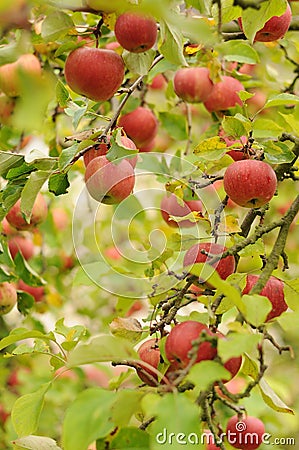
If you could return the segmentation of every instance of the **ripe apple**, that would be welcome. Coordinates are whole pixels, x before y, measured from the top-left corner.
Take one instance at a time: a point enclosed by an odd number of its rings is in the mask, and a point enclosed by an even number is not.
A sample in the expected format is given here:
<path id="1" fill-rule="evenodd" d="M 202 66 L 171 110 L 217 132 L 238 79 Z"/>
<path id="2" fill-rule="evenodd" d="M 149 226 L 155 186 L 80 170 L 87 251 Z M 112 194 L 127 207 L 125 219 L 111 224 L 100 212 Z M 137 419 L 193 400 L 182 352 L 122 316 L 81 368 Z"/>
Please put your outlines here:
<path id="1" fill-rule="evenodd" d="M 105 249 L 104 253 L 106 257 L 110 258 L 112 260 L 116 260 L 116 261 L 121 259 L 122 258 L 122 254 L 120 252 L 117 247 L 113 246 L 111 246 L 106 249 Z"/>
<path id="2" fill-rule="evenodd" d="M 192 349 L 192 342 L 200 337 L 201 333 L 204 332 L 210 336 L 214 336 L 208 327 L 201 323 L 191 320 L 175 325 L 172 329 L 166 339 L 165 348 L 166 357 L 171 364 L 175 364 L 179 368 L 183 368 L 187 366 L 190 361 L 190 355 L 189 353 Z M 211 360 L 216 356 L 217 352 L 216 347 L 214 348 L 210 342 L 202 342 L 198 348 L 195 363 L 205 360 Z"/>
<path id="3" fill-rule="evenodd" d="M 141 53 L 146 51 L 153 47 L 156 41 L 157 35 L 157 25 L 154 19 L 150 17 L 142 15 L 138 13 L 125 12 L 118 17 L 116 21 L 114 30 L 116 38 L 123 48 L 134 53 Z"/>
<path id="4" fill-rule="evenodd" d="M 10 415 L 10 413 L 6 411 L 6 410 L 2 404 L 0 404 L 0 423 L 2 427 L 3 427 L 3 426 Z"/>
<path id="5" fill-rule="evenodd" d="M 107 43 L 105 46 L 106 49 L 116 51 L 118 51 L 116 50 L 121 48 L 121 47 L 119 43 L 120 42 L 114 41 Z"/>
<path id="6" fill-rule="evenodd" d="M 147 145 L 153 140 L 157 133 L 158 129 L 158 121 L 154 114 L 150 109 L 145 107 L 140 106 L 132 111 L 120 117 L 118 122 L 118 126 L 123 128 L 128 137 L 133 140 L 133 141 L 138 148 L 143 147 Z"/>
<path id="7" fill-rule="evenodd" d="M 229 419 L 226 429 L 226 436 L 227 440 L 231 446 L 238 449 L 249 450 L 254 450 L 258 448 L 262 443 L 262 438 L 265 433 L 265 427 L 262 421 L 255 417 L 250 416 L 244 417 L 242 420 L 236 415 Z"/>
<path id="8" fill-rule="evenodd" d="M 182 68 L 178 70 L 175 74 L 173 82 L 174 84 L 174 90 L 178 97 L 189 103 L 195 103 L 204 102 L 207 100 L 213 89 L 213 83 L 210 78 L 210 73 L 208 68 L 202 67 L 191 67 L 187 68 Z"/>
<path id="9" fill-rule="evenodd" d="M 161 355 L 160 354 L 160 350 L 156 339 L 149 339 L 140 346 L 138 350 L 138 354 L 141 360 L 149 364 L 154 368 L 157 369 L 160 362 Z M 144 367 L 141 362 L 140 365 L 144 371 L 137 371 L 138 376 L 142 381 L 150 386 L 157 386 L 144 372 L 145 372 L 152 376 L 156 380 L 158 380 L 157 374 L 149 369 L 148 367 Z"/>
<path id="10" fill-rule="evenodd" d="M 70 219 L 67 213 L 63 208 L 59 207 L 55 207 L 52 211 L 52 217 L 54 224 L 55 228 L 59 231 L 63 231 L 64 230 L 68 227 Z"/>
<path id="11" fill-rule="evenodd" d="M 111 137 L 108 134 L 107 139 L 107 143 L 103 142 L 97 144 L 90 150 L 86 153 L 85 153 L 83 158 L 85 166 L 86 168 L 90 161 L 96 157 L 106 155 L 108 151 Z M 136 146 L 132 140 L 125 136 L 121 136 L 121 142 L 123 146 L 128 148 L 131 149 L 136 150 Z M 137 161 L 137 156 L 135 155 L 136 156 L 131 156 L 125 159 L 133 166 L 131 167 L 135 168 L 136 167 Z"/>
<path id="12" fill-rule="evenodd" d="M 86 47 L 80 47 L 71 52 L 67 58 L 65 65 L 65 75 L 66 81 L 72 90 L 77 93 L 85 96 L 95 101 L 105 101 L 111 98 L 116 92 L 122 84 L 124 76 L 124 64 L 121 56 L 111 50 Z"/>
<path id="13" fill-rule="evenodd" d="M 244 145 L 247 141 L 247 137 L 245 136 L 241 136 L 240 139 L 233 139 L 229 136 L 226 135 L 223 129 L 219 131 L 219 135 L 225 142 L 228 147 L 236 146 L 236 149 L 232 149 L 226 153 L 235 161 L 244 160 L 242 159 L 247 159 L 247 156 L 242 149 Z"/>
<path id="14" fill-rule="evenodd" d="M 26 237 L 21 235 L 18 235 L 14 236 L 9 239 L 8 244 L 9 250 L 13 259 L 15 259 L 16 254 L 19 252 L 23 255 L 24 259 L 27 260 L 31 259 L 34 255 L 34 245 L 32 241 Z"/>
<path id="15" fill-rule="evenodd" d="M 161 72 L 154 77 L 152 81 L 149 85 L 149 88 L 153 90 L 158 90 L 156 91 L 163 90 L 167 85 L 167 81 L 165 77 Z"/>
<path id="16" fill-rule="evenodd" d="M 238 104 L 242 106 L 242 102 L 238 94 L 239 91 L 244 90 L 242 83 L 238 80 L 230 76 L 223 76 L 221 82 L 215 83 L 210 94 L 207 99 L 204 103 L 204 105 L 209 112 L 212 112 L 226 110 Z"/>
<path id="17" fill-rule="evenodd" d="M 6 218 L 4 218 L 1 223 L 2 229 L 2 234 L 8 236 L 14 235 L 18 232 L 14 229 L 16 228 L 11 227 Z"/>
<path id="18" fill-rule="evenodd" d="M 267 322 L 276 317 L 280 316 L 288 307 L 284 299 L 284 286 L 282 281 L 273 276 L 271 276 L 264 287 L 259 294 L 268 298 L 272 304 L 272 309 L 269 313 L 266 319 Z M 257 282 L 259 278 L 257 275 L 249 274 L 246 279 L 246 285 L 243 291 L 243 294 L 249 294 L 250 291 Z"/>
<path id="19" fill-rule="evenodd" d="M 21 77 L 22 73 L 23 73 L 32 77 L 41 77 L 41 66 L 40 62 L 38 58 L 32 54 L 24 54 L 19 57 L 15 62 L 7 64 L 0 66 L 0 88 L 7 96 L 11 97 L 15 97 L 20 95 L 21 91 Z"/>
<path id="20" fill-rule="evenodd" d="M 106 389 L 108 388 L 109 384 L 109 378 L 106 372 L 99 367 L 92 365 L 86 365 L 88 366 L 83 366 L 83 369 L 86 379 L 90 384 L 102 387 Z"/>
<path id="21" fill-rule="evenodd" d="M 262 161 L 247 159 L 249 160 L 235 161 L 225 171 L 223 183 L 224 183 L 224 190 L 231 200 L 240 206 L 248 208 L 258 208 L 269 202 L 272 198 L 277 188 L 277 180 L 275 172 L 270 165 Z"/>
<path id="22" fill-rule="evenodd" d="M 7 96 L 3 93 L 1 93 L 0 96 L 0 122 L 5 125 L 9 125 L 10 124 L 10 120 L 14 110 L 15 104 L 15 100 Z"/>
<path id="23" fill-rule="evenodd" d="M 3 315 L 9 313 L 17 303 L 17 293 L 16 289 L 14 285 L 8 282 L 2 282 L 4 283 L 0 283 L 0 315 Z"/>
<path id="24" fill-rule="evenodd" d="M 292 18 L 292 12 L 288 3 L 285 12 L 280 16 L 274 16 L 269 19 L 265 24 L 263 28 L 258 31 L 255 36 L 254 41 L 263 42 L 270 42 L 275 41 L 284 37 L 289 28 Z M 240 27 L 243 32 L 242 18 L 238 19 Z"/>
<path id="25" fill-rule="evenodd" d="M 37 302 L 41 302 L 43 299 L 45 294 L 45 290 L 43 286 L 34 287 L 34 286 L 27 285 L 24 281 L 20 279 L 18 283 L 18 289 L 27 293 L 34 297 L 36 303 Z"/>
<path id="26" fill-rule="evenodd" d="M 208 262 L 216 255 L 221 255 L 227 249 L 223 246 L 218 244 L 212 243 L 200 243 L 192 246 L 186 253 L 183 262 L 183 266 L 190 266 L 196 263 L 201 263 Z M 221 278 L 225 279 L 234 272 L 235 268 L 235 260 L 233 256 L 228 256 L 219 260 L 212 265 L 216 270 Z M 208 256 L 205 252 L 209 254 L 212 256 Z M 201 280 L 199 277 L 199 281 Z"/>
<path id="27" fill-rule="evenodd" d="M 239 357 L 235 357 L 231 358 L 224 363 L 224 368 L 230 372 L 231 376 L 231 378 L 234 378 L 237 373 L 239 372 L 242 362 L 242 356 L 237 356 Z M 224 383 L 228 381 L 229 380 L 222 380 Z"/>
<path id="28" fill-rule="evenodd" d="M 117 163 L 111 162 L 104 156 L 100 156 L 93 159 L 86 168 L 85 177 L 86 186 L 89 193 L 95 200 L 107 204 L 114 204 L 119 203 L 131 194 L 134 187 L 135 179 L 134 170 L 131 164 L 127 160 L 123 159 Z"/>
<path id="29" fill-rule="evenodd" d="M 47 216 L 48 211 L 47 204 L 42 194 L 40 192 L 36 198 L 32 211 L 31 219 L 29 223 L 26 222 L 22 214 L 20 204 L 21 203 L 20 198 L 10 210 L 6 216 L 6 218 L 10 225 L 19 230 L 31 230 L 37 225 L 45 220 Z"/>
<path id="30" fill-rule="evenodd" d="M 186 216 L 193 211 L 202 212 L 202 202 L 199 200 L 184 201 L 184 206 L 181 206 L 178 202 L 177 196 L 172 193 L 172 194 L 164 196 L 161 203 L 161 213 L 163 218 L 168 225 L 172 227 L 181 227 L 186 228 L 190 227 L 195 226 L 195 222 L 189 220 L 185 220 L 180 222 L 176 222 L 173 220 L 169 220 L 169 215 L 180 217 Z"/>

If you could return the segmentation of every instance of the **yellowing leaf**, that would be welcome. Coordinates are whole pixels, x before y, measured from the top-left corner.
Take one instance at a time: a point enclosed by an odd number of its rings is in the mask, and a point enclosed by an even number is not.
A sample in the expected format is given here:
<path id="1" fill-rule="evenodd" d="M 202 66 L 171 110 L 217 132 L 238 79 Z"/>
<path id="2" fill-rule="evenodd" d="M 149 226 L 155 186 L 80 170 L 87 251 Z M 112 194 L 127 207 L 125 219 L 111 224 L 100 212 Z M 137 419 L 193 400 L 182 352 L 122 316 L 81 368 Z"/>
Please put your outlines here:
<path id="1" fill-rule="evenodd" d="M 219 136 L 217 136 L 210 138 L 206 139 L 200 143 L 195 147 L 194 152 L 196 154 L 198 154 L 211 151 L 219 150 L 223 149 L 224 150 L 226 149 L 226 145 L 223 141 Z"/>
<path id="2" fill-rule="evenodd" d="M 110 330 L 113 335 L 118 337 L 127 339 L 134 343 L 139 341 L 142 335 L 143 330 L 139 321 L 135 318 L 122 318 L 118 317 L 113 320 L 110 325 Z"/>
<path id="3" fill-rule="evenodd" d="M 219 227 L 219 231 L 225 232 L 228 233 L 237 233 L 242 231 L 239 225 L 238 219 L 232 215 L 228 215 L 227 217 L 226 215 L 224 222 L 220 223 Z"/>

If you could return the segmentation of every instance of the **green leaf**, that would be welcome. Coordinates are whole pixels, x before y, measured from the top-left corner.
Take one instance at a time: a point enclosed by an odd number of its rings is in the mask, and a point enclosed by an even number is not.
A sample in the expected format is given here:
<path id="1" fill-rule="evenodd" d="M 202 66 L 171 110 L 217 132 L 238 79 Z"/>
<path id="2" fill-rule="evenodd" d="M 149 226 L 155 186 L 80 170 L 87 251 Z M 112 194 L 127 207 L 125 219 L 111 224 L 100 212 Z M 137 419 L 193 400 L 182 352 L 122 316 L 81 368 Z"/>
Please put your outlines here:
<path id="1" fill-rule="evenodd" d="M 237 357 L 244 353 L 250 353 L 255 350 L 261 338 L 259 335 L 257 335 L 246 333 L 242 333 L 232 332 L 227 335 L 225 339 L 218 339 L 218 353 L 222 360 L 224 362 L 233 357 Z"/>
<path id="2" fill-rule="evenodd" d="M 78 152 L 79 150 L 79 142 L 78 144 L 77 142 L 72 145 L 71 146 L 64 149 L 62 151 L 59 157 L 59 168 L 62 172 L 63 171 L 66 169 L 73 159 Z"/>
<path id="3" fill-rule="evenodd" d="M 264 25 L 271 17 L 276 16 L 280 16 L 285 12 L 286 8 L 286 1 L 278 0 L 271 0 L 260 3 L 260 9 L 247 8 L 242 11 L 242 21 L 244 33 L 251 43 L 253 42 L 255 35 L 258 30 L 262 29 Z"/>
<path id="4" fill-rule="evenodd" d="M 294 411 L 285 404 L 272 389 L 264 378 L 262 378 L 259 383 L 259 386 L 263 399 L 268 406 L 274 410 L 281 413 L 287 413 L 293 415 L 294 415 Z"/>
<path id="5" fill-rule="evenodd" d="M 120 390 L 114 395 L 116 396 L 115 401 L 111 410 L 113 423 L 119 427 L 123 427 L 128 425 L 131 419 L 131 417 L 135 415 L 138 410 L 140 410 L 140 404 L 141 400 L 144 395 L 144 392 L 138 390 L 132 389 L 123 389 L 125 390 Z"/>
<path id="6" fill-rule="evenodd" d="M 292 114 L 284 114 L 279 112 L 280 115 L 290 127 L 290 131 L 296 135 L 297 136 L 299 136 L 299 123 L 297 118 Z"/>
<path id="7" fill-rule="evenodd" d="M 24 161 L 24 156 L 13 153 L 6 152 L 2 151 L 0 151 L 0 176 L 5 178 L 8 171 L 13 168 L 16 167 L 21 166 Z"/>
<path id="8" fill-rule="evenodd" d="M 46 341 L 52 341 L 56 342 L 54 336 L 50 334 L 47 335 L 39 331 L 35 330 L 31 331 L 24 328 L 17 328 L 13 330 L 12 329 L 11 333 L 0 341 L 0 350 L 1 350 L 19 341 L 26 339 L 32 339 L 37 338 L 42 339 Z"/>
<path id="9" fill-rule="evenodd" d="M 254 138 L 267 138 L 269 139 L 271 137 L 276 138 L 281 135 L 281 133 L 283 130 L 281 126 L 276 122 L 270 119 L 258 118 L 253 122 L 253 134 Z"/>
<path id="10" fill-rule="evenodd" d="M 18 291 L 18 299 L 17 303 L 19 312 L 24 315 L 27 315 L 33 306 L 35 302 L 34 297 L 26 292 L 20 291 Z"/>
<path id="11" fill-rule="evenodd" d="M 267 141 L 263 143 L 264 149 L 265 159 L 268 163 L 273 164 L 282 164 L 291 162 L 294 158 L 295 156 L 286 143 L 282 142 Z"/>
<path id="12" fill-rule="evenodd" d="M 231 377 L 230 373 L 220 364 L 214 361 L 201 361 L 193 366 L 190 370 L 189 374 L 187 376 L 187 380 L 189 380 L 199 387 L 201 391 L 208 389 L 215 381 L 223 379 L 226 380 L 230 379 Z"/>
<path id="13" fill-rule="evenodd" d="M 280 94 L 272 96 L 268 99 L 263 108 L 263 109 L 276 106 L 284 106 L 295 105 L 299 103 L 299 99 L 298 96 L 292 94 L 282 93 L 284 94 Z"/>
<path id="14" fill-rule="evenodd" d="M 37 196 L 40 190 L 50 175 L 50 172 L 44 171 L 37 171 L 31 173 L 22 191 L 21 198 L 21 211 L 25 218 L 28 224 L 30 221 L 33 207 Z"/>
<path id="15" fill-rule="evenodd" d="M 137 154 L 138 153 L 138 149 L 134 149 L 124 146 L 121 140 L 121 132 L 119 128 L 111 137 L 110 142 L 110 147 L 106 155 L 107 159 L 110 161 L 115 161 L 129 156 L 133 156 Z"/>
<path id="16" fill-rule="evenodd" d="M 141 340 L 143 331 L 141 325 L 137 319 L 132 317 L 125 318 L 117 317 L 112 320 L 109 327 L 112 334 L 120 338 L 126 339 L 135 344 L 140 340 Z"/>
<path id="17" fill-rule="evenodd" d="M 160 112 L 159 115 L 159 119 L 163 128 L 165 128 L 168 133 L 173 139 L 178 140 L 183 140 L 187 139 L 186 122 L 185 118 L 182 115 L 174 114 L 166 112 Z"/>
<path id="18" fill-rule="evenodd" d="M 54 440 L 47 437 L 30 435 L 29 436 L 23 437 L 12 441 L 13 446 L 17 446 L 16 450 L 22 449 L 33 450 L 62 450 L 57 444 Z"/>
<path id="19" fill-rule="evenodd" d="M 147 75 L 155 57 L 155 51 L 151 49 L 146 52 L 142 53 L 135 53 L 124 51 L 122 56 L 124 60 L 125 64 L 129 71 L 134 74 L 143 75 Z"/>
<path id="20" fill-rule="evenodd" d="M 257 364 L 249 355 L 245 353 L 243 356 L 242 373 L 249 376 L 254 380 L 258 380 L 257 379 L 259 375 L 259 369 Z"/>
<path id="21" fill-rule="evenodd" d="M 259 56 L 255 49 L 248 43 L 243 40 L 230 40 L 220 44 L 216 48 L 219 52 L 227 61 L 235 61 L 240 63 L 255 64 L 260 61 Z"/>
<path id="22" fill-rule="evenodd" d="M 58 81 L 56 85 L 56 98 L 58 102 L 59 106 L 63 108 L 67 106 L 68 101 L 70 97 L 69 93 L 64 84 L 59 80 Z"/>
<path id="23" fill-rule="evenodd" d="M 149 450 L 149 436 L 146 432 L 134 427 L 128 427 L 120 429 L 115 438 L 111 442 L 109 448 L 112 450 Z"/>
<path id="24" fill-rule="evenodd" d="M 201 432 L 201 428 L 198 408 L 191 397 L 190 399 L 185 395 L 174 393 L 168 393 L 159 400 L 152 404 L 150 411 L 145 411 L 148 415 L 157 417 L 151 426 L 150 445 L 150 450 L 161 450 L 162 443 L 173 450 L 181 450 L 183 446 L 184 444 L 187 449 L 190 445 L 180 443 L 175 439 L 173 439 L 170 445 L 168 440 L 170 433 L 174 433 L 173 436 L 178 436 L 183 441 L 187 442 L 187 437 L 196 435 L 199 436 Z M 196 445 L 196 449 L 201 449 L 205 448 L 199 444 Z"/>
<path id="25" fill-rule="evenodd" d="M 108 362 L 125 359 L 139 359 L 132 345 L 126 340 L 110 335 L 103 335 L 92 339 L 89 343 L 78 345 L 69 355 L 67 365 L 69 367 L 73 367 L 94 362 Z"/>
<path id="26" fill-rule="evenodd" d="M 47 42 L 54 41 L 66 35 L 70 29 L 75 26 L 72 20 L 69 15 L 57 9 L 54 13 L 48 15 L 42 23 L 41 35 L 43 39 L 47 41 Z"/>
<path id="27" fill-rule="evenodd" d="M 191 245 L 196 243 L 199 239 L 192 235 L 182 235 L 178 233 L 172 233 L 169 237 L 167 243 L 168 247 L 175 251 L 184 251 L 188 250 L 191 246 Z"/>
<path id="28" fill-rule="evenodd" d="M 27 284 L 31 286 L 41 286 L 47 283 L 35 272 L 35 271 L 28 263 L 24 258 L 21 252 L 18 252 L 14 260 L 16 268 L 16 274 Z"/>
<path id="29" fill-rule="evenodd" d="M 160 34 L 161 38 L 159 43 L 158 48 L 161 54 L 163 54 L 165 58 L 173 64 L 186 66 L 187 64 L 183 52 L 183 35 L 181 31 L 178 27 L 167 22 L 168 21 L 160 20 Z"/>
<path id="30" fill-rule="evenodd" d="M 268 298 L 260 295 L 249 295 L 245 294 L 247 295 L 243 295 L 242 299 L 244 302 L 246 309 L 244 316 L 247 321 L 251 324 L 257 327 L 264 323 L 266 319 L 268 314 L 272 309 L 272 304 Z"/>
<path id="31" fill-rule="evenodd" d="M 200 158 L 209 160 L 210 161 L 218 160 L 224 155 L 226 150 L 226 146 L 225 142 L 223 142 L 219 136 L 215 136 L 204 140 L 197 145 L 194 150 L 194 154 L 200 156 Z"/>
<path id="32" fill-rule="evenodd" d="M 284 292 L 285 300 L 288 306 L 294 311 L 299 311 L 299 280 L 297 277 L 296 279 L 290 280 L 284 280 Z"/>
<path id="33" fill-rule="evenodd" d="M 70 185 L 68 178 L 68 174 L 66 173 L 58 173 L 50 176 L 48 186 L 50 192 L 54 193 L 55 196 L 66 194 L 68 189 Z"/>
<path id="34" fill-rule="evenodd" d="M 64 450 L 78 450 L 87 449 L 88 445 L 98 439 L 103 438 L 111 432 L 115 427 L 111 417 L 111 408 L 115 400 L 115 393 L 113 392 L 98 388 L 92 388 L 86 390 L 79 394 L 75 400 L 67 410 L 63 425 L 62 445 Z"/>
<path id="35" fill-rule="evenodd" d="M 225 132 L 228 136 L 232 136 L 236 138 L 240 138 L 242 136 L 247 136 L 251 130 L 251 125 L 250 121 L 236 118 L 236 117 L 227 116 L 226 115 L 222 121 L 222 126 Z"/>
<path id="36" fill-rule="evenodd" d="M 43 408 L 44 402 L 44 397 L 46 393 L 50 387 L 52 382 L 50 382 L 41 386 L 36 392 L 24 395 L 16 400 L 13 407 L 12 412 L 12 419 L 13 425 L 19 437 L 27 436 L 35 432 L 38 426 L 39 422 L 40 415 Z"/>

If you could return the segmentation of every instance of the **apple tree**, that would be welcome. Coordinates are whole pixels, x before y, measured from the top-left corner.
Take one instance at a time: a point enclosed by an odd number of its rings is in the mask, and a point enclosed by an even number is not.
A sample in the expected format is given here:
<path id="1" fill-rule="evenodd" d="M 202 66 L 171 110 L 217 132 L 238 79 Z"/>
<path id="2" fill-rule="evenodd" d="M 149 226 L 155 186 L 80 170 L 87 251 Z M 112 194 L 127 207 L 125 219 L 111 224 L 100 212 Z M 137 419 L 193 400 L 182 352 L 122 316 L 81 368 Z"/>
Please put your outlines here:
<path id="1" fill-rule="evenodd" d="M 298 213 L 299 101 L 298 2 L 282 0 L 73 0 L 2 0 L 0 7 L 0 372 L 0 449 L 27 449 L 100 450 L 180 448 L 218 449 L 294 448 L 299 437 L 298 343 L 299 309 Z"/>

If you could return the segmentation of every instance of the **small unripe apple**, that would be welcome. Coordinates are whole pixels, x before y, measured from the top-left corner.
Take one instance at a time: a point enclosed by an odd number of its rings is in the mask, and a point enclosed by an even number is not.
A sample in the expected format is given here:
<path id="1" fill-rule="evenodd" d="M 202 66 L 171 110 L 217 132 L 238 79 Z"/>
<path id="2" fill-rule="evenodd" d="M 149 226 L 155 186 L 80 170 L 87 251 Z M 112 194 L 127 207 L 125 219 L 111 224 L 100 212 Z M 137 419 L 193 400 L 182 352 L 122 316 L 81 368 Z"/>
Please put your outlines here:
<path id="1" fill-rule="evenodd" d="M 193 211 L 202 212 L 202 202 L 199 200 L 184 201 L 184 206 L 181 206 L 179 203 L 176 195 L 172 193 L 172 194 L 164 196 L 161 203 L 161 213 L 163 218 L 168 225 L 174 227 L 181 227 L 185 228 L 195 226 L 196 223 L 189 220 L 184 220 L 180 222 L 176 222 L 173 220 L 169 220 L 170 215 L 180 217 L 186 216 Z"/>
<path id="2" fill-rule="evenodd" d="M 154 19 L 137 13 L 125 12 L 118 17 L 116 21 L 114 30 L 116 38 L 123 48 L 134 53 L 141 53 L 146 51 L 153 47 L 156 41 L 157 35 L 157 26 Z"/>
<path id="3" fill-rule="evenodd" d="M 45 294 L 45 290 L 43 286 L 34 287 L 34 286 L 27 285 L 24 281 L 20 279 L 18 283 L 18 289 L 27 293 L 34 297 L 36 303 L 37 302 L 41 302 L 43 299 Z"/>
<path id="4" fill-rule="evenodd" d="M 174 86 L 174 90 L 178 97 L 189 103 L 197 103 L 206 101 L 211 93 L 213 88 L 213 84 L 210 78 L 210 73 L 208 68 L 202 67 L 192 67 L 188 68 L 183 68 L 178 70 L 175 75 L 173 80 Z"/>
<path id="5" fill-rule="evenodd" d="M 165 348 L 166 356 L 170 363 L 175 363 L 179 369 L 187 366 L 190 361 L 190 352 L 192 349 L 192 342 L 200 338 L 202 332 L 206 333 L 209 336 L 213 336 L 213 334 L 208 327 L 201 323 L 191 320 L 175 325 L 172 329 L 166 339 Z M 199 345 L 194 363 L 197 363 L 204 360 L 213 360 L 217 353 L 216 347 L 213 347 L 210 342 L 203 342 Z"/>
<path id="6" fill-rule="evenodd" d="M 118 122 L 118 126 L 123 128 L 128 137 L 133 140 L 133 141 L 139 149 L 149 144 L 153 140 L 157 133 L 158 129 L 158 121 L 155 115 L 150 109 L 145 107 L 140 106 L 132 111 L 120 117 Z"/>
<path id="7" fill-rule="evenodd" d="M 121 56 L 111 50 L 86 47 L 80 47 L 71 52 L 67 58 L 65 65 L 65 74 L 66 82 L 73 91 L 77 93 L 85 96 L 94 101 L 105 101 L 111 98 L 116 92 L 122 84 L 124 76 L 124 64 Z"/>
<path id="8" fill-rule="evenodd" d="M 271 276 L 264 287 L 260 293 L 260 295 L 267 297 L 272 304 L 272 309 L 267 316 L 266 320 L 267 322 L 276 317 L 280 316 L 283 312 L 287 310 L 288 306 L 284 299 L 284 286 L 282 281 L 273 276 Z M 251 274 L 248 274 L 246 280 L 246 285 L 243 291 L 243 294 L 249 294 L 254 285 L 258 282 L 259 276 Z"/>
<path id="9" fill-rule="evenodd" d="M 131 194 L 134 186 L 135 180 L 134 170 L 131 165 L 127 160 L 123 159 L 117 163 L 111 162 L 104 156 L 100 156 L 91 160 L 86 169 L 85 176 L 86 187 L 90 195 L 97 201 L 107 204 L 114 204 L 119 203 Z"/>
<path id="10" fill-rule="evenodd" d="M 23 73 L 32 77 L 41 77 L 41 65 L 39 59 L 35 55 L 31 54 L 24 54 L 19 57 L 15 62 L 7 64 L 0 66 L 0 88 L 7 96 L 11 97 L 15 97 L 21 94 L 21 77 L 22 73 Z"/>
<path id="11" fill-rule="evenodd" d="M 14 285 L 8 282 L 2 282 L 4 283 L 0 283 L 0 315 L 4 315 L 10 312 L 16 304 L 17 302 L 17 293 L 16 289 Z"/>
<path id="12" fill-rule="evenodd" d="M 225 171 L 223 183 L 224 183 L 224 190 L 231 200 L 240 206 L 248 208 L 258 208 L 266 204 L 272 199 L 277 187 L 277 180 L 275 172 L 270 165 L 262 161 L 247 159 L 249 160 L 235 161 Z"/>
<path id="13" fill-rule="evenodd" d="M 201 243 L 193 245 L 186 253 L 183 262 L 184 267 L 193 265 L 196 263 L 208 263 L 214 256 L 223 254 L 226 249 L 224 246 L 218 244 L 212 243 Z M 215 263 L 213 265 L 219 275 L 223 279 L 225 279 L 234 272 L 235 268 L 235 260 L 233 256 L 229 255 L 224 258 L 220 259 Z"/>
<path id="14" fill-rule="evenodd" d="M 258 448 L 262 443 L 263 436 L 265 433 L 265 427 L 262 421 L 255 417 L 249 416 L 243 418 L 241 421 L 237 415 L 230 418 L 227 424 L 226 431 L 226 436 L 227 440 L 231 446 L 238 449 L 249 450 L 254 450 Z"/>
<path id="15" fill-rule="evenodd" d="M 8 242 L 8 246 L 12 257 L 14 259 L 17 253 L 20 252 L 23 256 L 25 260 L 27 260 L 31 259 L 34 255 L 34 245 L 32 241 L 26 237 L 21 235 L 17 235 L 12 237 L 11 237 Z"/>
<path id="16" fill-rule="evenodd" d="M 230 76 L 223 76 L 221 81 L 214 84 L 211 92 L 207 99 L 204 103 L 204 105 L 209 112 L 212 112 L 226 110 L 238 104 L 242 106 L 242 102 L 237 92 L 244 90 L 242 83 L 238 80 Z"/>
<path id="17" fill-rule="evenodd" d="M 42 194 L 40 192 L 36 198 L 32 211 L 31 219 L 29 223 L 27 223 L 22 214 L 20 206 L 21 202 L 20 198 L 10 210 L 6 216 L 6 218 L 10 225 L 19 230 L 31 230 L 37 225 L 41 223 L 46 219 L 48 211 L 47 204 Z"/>
<path id="18" fill-rule="evenodd" d="M 254 38 L 254 41 L 263 42 L 270 42 L 275 41 L 284 37 L 289 28 L 292 18 L 292 12 L 288 3 L 286 10 L 281 16 L 274 16 L 269 19 L 265 24 L 263 28 L 258 31 L 257 32 Z M 241 17 L 238 19 L 241 30 L 243 30 L 242 21 Z"/>
<path id="19" fill-rule="evenodd" d="M 95 147 L 90 150 L 86 153 L 85 153 L 83 158 L 84 160 L 85 167 L 88 167 L 87 166 L 91 160 L 99 156 L 102 156 L 107 154 L 111 137 L 108 134 L 107 138 L 107 142 L 102 142 L 95 145 Z M 135 150 L 137 149 L 136 146 L 132 140 L 125 136 L 121 136 L 121 142 L 124 147 Z M 132 165 L 133 168 L 135 168 L 137 163 L 137 156 L 135 155 L 136 156 L 131 156 L 125 159 Z"/>
<path id="20" fill-rule="evenodd" d="M 149 364 L 155 369 L 157 369 L 160 362 L 161 355 L 160 354 L 160 350 L 156 339 L 149 339 L 140 346 L 138 350 L 138 354 L 141 360 Z M 137 371 L 138 376 L 142 381 L 150 386 L 156 386 L 157 384 L 152 381 L 146 374 L 147 373 L 152 376 L 155 380 L 159 380 L 156 372 L 152 371 L 147 367 L 142 366 L 141 362 L 140 365 L 142 367 L 142 371 Z"/>
<path id="21" fill-rule="evenodd" d="M 69 217 L 67 213 L 63 208 L 59 207 L 55 207 L 52 211 L 52 217 L 54 224 L 55 228 L 60 231 L 61 231 L 65 230 L 68 226 L 70 221 Z"/>

